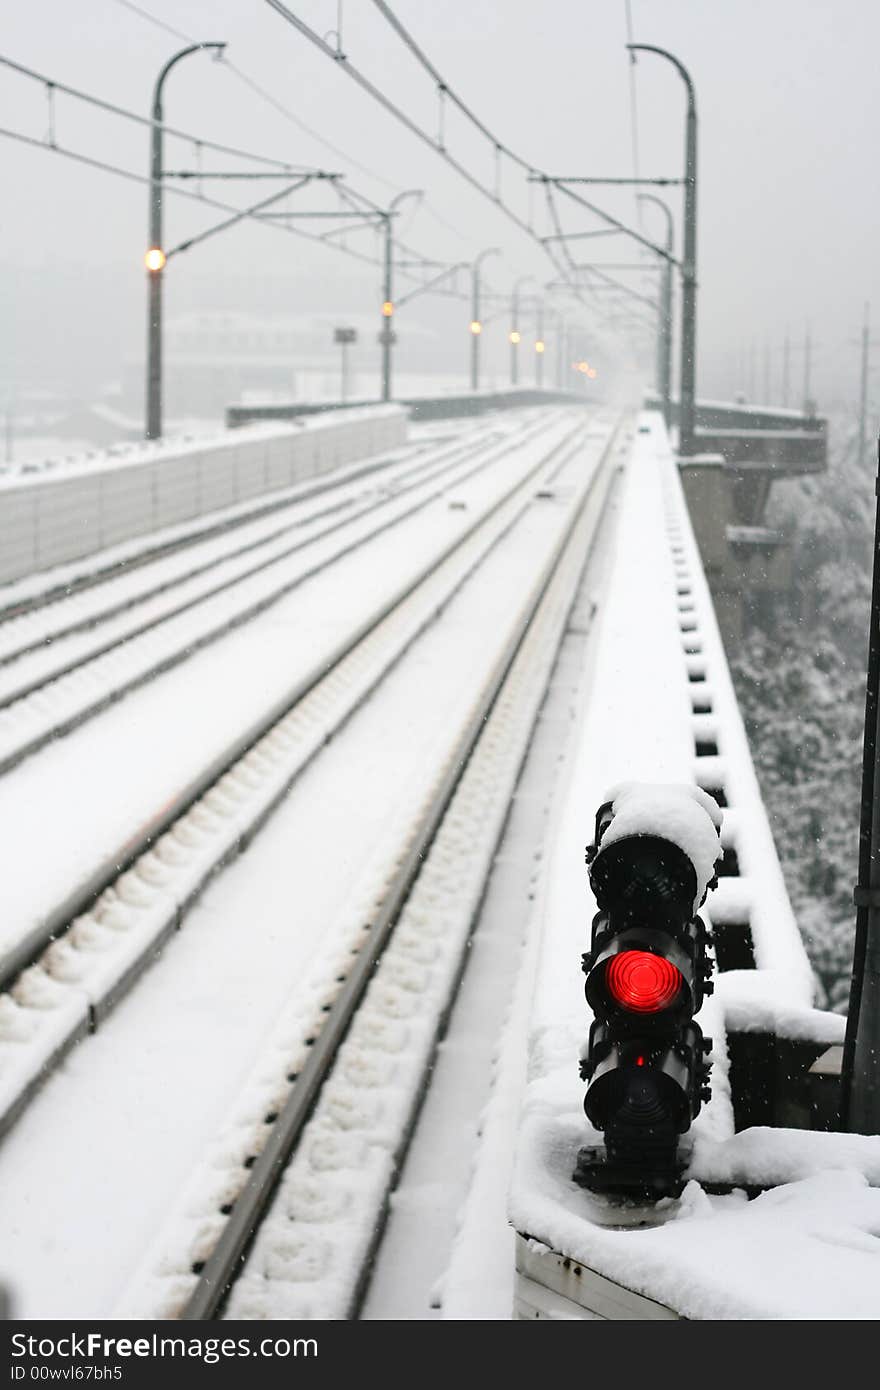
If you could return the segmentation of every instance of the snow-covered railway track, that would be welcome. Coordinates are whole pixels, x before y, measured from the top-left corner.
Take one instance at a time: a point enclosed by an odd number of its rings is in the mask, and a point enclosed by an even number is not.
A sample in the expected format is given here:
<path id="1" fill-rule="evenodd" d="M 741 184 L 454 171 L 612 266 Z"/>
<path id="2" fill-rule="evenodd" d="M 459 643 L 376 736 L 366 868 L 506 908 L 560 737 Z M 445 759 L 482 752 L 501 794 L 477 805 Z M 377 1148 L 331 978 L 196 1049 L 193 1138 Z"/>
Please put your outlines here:
<path id="1" fill-rule="evenodd" d="M 188 657 L 195 650 L 223 637 L 234 626 L 244 623 L 354 549 L 368 544 L 389 527 L 397 525 L 509 449 L 510 440 L 483 433 L 432 454 L 417 464 L 394 468 L 384 487 L 361 496 L 351 491 L 329 509 L 321 507 L 293 520 L 280 531 L 275 523 L 268 535 L 253 537 L 228 552 L 228 540 L 210 545 L 211 555 L 200 563 L 187 554 L 175 562 L 164 562 L 160 580 L 133 590 L 130 577 L 125 579 L 126 597 L 114 596 L 102 611 L 89 593 L 91 619 L 76 615 L 65 630 L 56 625 L 37 647 L 33 630 L 25 638 L 27 649 L 9 644 L 19 655 L 0 671 L 0 774 L 14 767 L 50 742 L 82 724 L 135 688 Z M 535 422 L 522 430 L 525 439 L 543 427 Z"/>
<path id="2" fill-rule="evenodd" d="M 76 1041 L 101 1021 L 152 959 L 216 869 L 242 849 L 315 756 L 365 700 L 533 502 L 536 477 L 545 480 L 559 470 L 583 436 L 583 422 L 567 420 L 550 432 L 515 487 L 505 489 L 438 555 L 434 555 L 355 630 L 345 632 L 330 655 L 323 654 L 258 725 L 242 731 L 178 795 L 133 830 L 122 853 L 117 846 L 32 929 L 7 948 L 0 962 L 5 994 L 0 995 L 0 1133 L 11 1125 L 39 1084 Z"/>
<path id="3" fill-rule="evenodd" d="M 339 987 L 314 1042 L 295 1051 L 265 1113 L 265 1089 L 251 1097 L 250 1151 L 242 1162 L 239 1127 L 224 1135 L 211 1155 L 211 1167 L 224 1178 L 223 1202 L 211 1210 L 216 1184 L 198 1194 L 198 1177 L 189 1196 L 190 1271 L 134 1284 L 121 1311 L 134 1316 L 174 1316 L 188 1320 L 213 1318 L 344 1318 L 356 1315 L 383 1224 L 387 1203 L 423 1098 L 427 1075 L 463 972 L 469 939 L 566 619 L 606 504 L 613 478 L 613 436 L 595 470 L 579 487 L 553 551 L 537 575 L 439 778 L 424 801 L 380 897 L 367 912 L 353 960 L 337 978 Z M 259 1078 L 264 1088 L 270 1063 L 262 1062 Z"/>
<path id="4" fill-rule="evenodd" d="M 99 1204 L 83 1229 L 90 1231 L 96 1218 L 103 1225 L 140 1220 L 142 1229 L 130 1237 L 144 1249 L 163 1223 L 159 1198 L 151 1192 L 159 1177 L 154 1162 L 141 1175 L 137 1201 L 128 1196 L 114 1216 L 115 1187 L 137 1179 L 125 1177 L 132 1159 L 150 1140 L 128 1130 L 139 1125 L 144 1106 L 129 1062 L 113 1083 L 105 1082 L 100 1070 L 121 1051 L 120 1025 L 135 1039 L 129 1042 L 139 1059 L 156 1045 L 143 1034 L 150 1007 L 160 1009 L 161 1035 L 175 1030 L 175 1007 L 163 990 L 170 980 L 205 971 L 205 948 L 217 951 L 217 910 L 235 915 L 236 898 L 246 919 L 235 926 L 239 938 L 251 911 L 239 894 L 266 872 L 260 857 L 264 840 L 282 833 L 284 844 L 297 844 L 296 822 L 289 824 L 289 801 L 307 801 L 309 776 L 322 804 L 330 799 L 333 762 L 343 775 L 343 803 L 349 795 L 362 802 L 371 778 L 351 792 L 355 747 L 370 747 L 390 715 L 382 711 L 406 706 L 406 691 L 424 690 L 425 663 L 447 670 L 444 688 L 434 695 L 437 708 L 425 727 L 434 730 L 422 750 L 410 750 L 409 761 L 419 769 L 416 786 L 393 782 L 376 799 L 388 808 L 386 834 L 371 852 L 353 889 L 340 890 L 343 919 L 324 922 L 311 967 L 303 972 L 292 993 L 282 960 L 275 964 L 284 1008 L 266 1006 L 268 1019 L 278 1019 L 267 1048 L 265 1022 L 249 1086 L 241 1087 L 240 1060 L 234 1069 L 227 1103 L 215 1114 L 215 1121 L 202 1132 L 205 1082 L 190 1075 L 199 1089 L 199 1105 L 192 1094 L 175 1103 L 169 1092 L 186 1067 L 166 1065 L 160 1082 L 161 1110 L 200 1129 L 199 1153 L 205 1151 L 205 1136 L 217 1131 L 216 1114 L 237 1113 L 232 1133 L 224 1133 L 186 1198 L 185 1229 L 177 1228 L 157 1266 L 144 1266 L 143 1278 L 131 1280 L 139 1260 L 105 1253 L 107 1272 L 94 1271 L 116 1293 L 128 1284 L 134 1316 L 150 1316 L 161 1303 L 163 1316 L 181 1316 L 199 1277 L 193 1270 L 204 1264 L 234 1211 L 240 1225 L 248 1204 L 239 1207 L 238 1195 L 256 1171 L 266 1140 L 294 1090 L 303 1095 L 311 1059 L 322 1048 L 329 1063 L 336 1046 L 320 1042 L 322 1025 L 335 1018 L 337 1031 L 361 1038 L 374 1037 L 381 1052 L 394 1044 L 388 1013 L 404 1018 L 404 1003 L 410 1001 L 405 1066 L 419 1068 L 449 996 L 495 833 L 499 830 L 530 722 L 521 712 L 512 729 L 510 694 L 518 685 L 534 706 L 543 688 L 541 673 L 552 659 L 554 621 L 561 623 L 566 609 L 564 576 L 579 572 L 613 462 L 607 426 L 600 444 L 575 451 L 564 444 L 495 520 L 491 538 L 482 525 L 468 538 L 469 563 L 452 552 L 445 562 L 445 598 L 437 574 L 432 595 L 411 593 L 406 613 L 390 613 L 401 647 L 410 633 L 408 660 L 397 663 L 396 694 L 385 694 L 387 679 L 366 704 L 350 682 L 366 690 L 369 657 L 367 650 L 353 651 L 327 684 L 316 687 L 284 726 L 277 728 L 209 798 L 156 846 L 66 939 L 49 950 L 41 968 L 29 973 L 20 993 L 31 1002 L 18 1005 L 17 1022 L 24 1027 L 35 1020 L 51 1029 L 74 999 L 95 997 L 101 979 L 110 992 L 126 988 L 125 971 L 139 953 L 152 957 L 158 941 L 154 933 L 164 912 L 167 934 L 199 892 L 209 872 L 210 843 L 219 827 L 227 840 L 229 867 L 208 895 L 212 935 L 198 942 L 206 926 L 204 910 L 198 924 L 173 937 L 160 962 L 131 996 L 132 1002 L 108 1017 L 105 1009 L 93 1010 L 92 1022 L 101 1022 L 95 1037 L 76 1050 L 71 1067 L 56 1077 L 25 1112 L 0 1148 L 0 1186 L 7 1186 L 8 1207 L 0 1212 L 8 1268 L 15 1269 L 20 1231 L 10 1231 L 9 1210 L 15 1212 L 13 1228 L 24 1212 L 26 1225 L 44 1220 L 11 1177 L 22 1173 L 22 1152 L 34 1159 L 33 1134 L 58 1131 L 60 1125 L 75 1148 L 80 1127 L 72 1118 L 89 1109 L 87 1167 L 102 1167 L 93 1200 Z M 369 977 L 370 926 L 395 916 L 424 854 L 428 858 L 409 903 L 422 903 L 406 927 L 407 906 L 386 954 L 384 952 L 356 1022 L 340 1021 L 356 993 L 352 965 Z M 326 1107 L 339 1110 L 339 1066 L 345 1075 L 358 1075 L 368 1089 L 380 1058 L 337 1063 L 314 1111 L 318 1122 Z M 71 1208 L 82 1209 L 84 1223 L 92 1182 L 73 1156 L 75 1199 L 53 1181 L 52 1204 L 60 1203 L 62 1223 L 77 1223 Z M 462 616 L 480 615 L 480 631 L 470 633 L 458 660 L 469 651 L 465 665 L 453 667 L 442 657 L 460 649 Z M 459 792 L 480 764 L 483 801 L 458 801 Z M 44 1268 L 37 1279 L 48 1317 L 57 1276 Z M 338 729 L 312 771 L 290 777 L 290 769 L 298 758 L 305 765 L 324 746 L 329 729 Z M 308 893 L 301 863 L 289 879 L 287 901 Z M 224 1016 L 219 983 L 230 970 L 213 967 L 212 1012 Z M 331 820 L 344 858 L 348 839 L 362 839 L 354 824 L 348 828 Z M 137 1108 L 128 1123 L 117 1111 L 122 1092 L 132 1090 Z M 167 1174 L 164 1203 L 167 1210 L 186 1182 Z M 347 697 L 355 717 L 334 726 L 340 696 Z M 433 899 L 440 870 L 453 877 L 457 891 L 448 893 L 439 879 L 440 909 Z M 370 1161 L 368 1205 L 376 1202 L 377 1165 Z M 42 1151 L 31 1164 L 28 1180 L 40 1186 Z M 25 1248 L 40 1249 L 40 1230 L 24 1231 Z M 389 629 L 373 634 L 373 659 L 385 644 Z M 462 765 L 476 734 L 483 729 L 462 781 Z M 252 838 L 254 843 L 245 859 L 233 861 L 236 849 Z M 294 780 L 294 794 L 278 807 L 278 814 L 265 820 Z M 107 1311 L 107 1287 L 103 1303 L 83 1303 L 83 1311 Z M 127 1156 L 123 1173 L 112 1149 L 122 1143 Z M 7 1071 L 12 1047 L 3 1047 L 0 1076 Z M 394 748 L 406 731 L 395 718 Z M 473 689 L 457 672 L 473 668 Z M 385 1019 L 376 1020 L 376 988 Z M 434 979 L 436 996 L 419 992 Z M 353 1259 L 363 1252 L 360 1227 Z M 433 747 L 438 729 L 444 730 L 442 747 Z M 450 857 L 456 839 L 464 858 Z M 394 1102 L 410 1110 L 400 1089 Z M 169 1132 L 166 1143 L 175 1147 L 181 1141 Z M 319 1202 L 310 1215 L 328 1214 Z M 253 838 L 257 826 L 265 821 L 264 832 Z M 82 1258 L 82 1237 L 73 1237 Z M 427 635 L 414 645 L 417 631 Z M 454 562 L 459 582 L 452 584 Z"/>

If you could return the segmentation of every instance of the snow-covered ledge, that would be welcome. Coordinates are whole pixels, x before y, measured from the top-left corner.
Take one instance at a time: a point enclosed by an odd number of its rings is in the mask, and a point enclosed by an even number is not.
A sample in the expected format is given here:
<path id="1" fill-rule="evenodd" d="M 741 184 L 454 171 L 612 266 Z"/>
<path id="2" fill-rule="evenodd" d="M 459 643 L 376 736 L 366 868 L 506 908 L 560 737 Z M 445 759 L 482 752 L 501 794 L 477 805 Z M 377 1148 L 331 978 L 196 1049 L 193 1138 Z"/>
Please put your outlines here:
<path id="1" fill-rule="evenodd" d="M 880 1217 L 880 1138 L 754 1127 L 735 1135 L 728 1062 L 727 1035 L 753 1031 L 820 1047 L 843 1039 L 843 1019 L 813 1009 L 812 974 L 788 900 L 673 456 L 659 413 L 642 414 L 621 502 L 613 568 L 565 785 L 560 793 L 535 911 L 540 944 L 528 1039 L 528 1064 L 507 1210 L 519 1239 L 519 1295 L 521 1316 L 745 1318 L 876 1318 L 880 1313 L 880 1286 L 863 1278 L 862 1264 Z M 718 958 L 736 961 L 751 952 L 754 962 L 722 971 L 698 1021 L 714 1042 L 712 1096 L 691 1128 L 689 1182 L 681 1198 L 656 1212 L 660 1225 L 616 1230 L 622 1213 L 571 1181 L 578 1148 L 602 1139 L 586 1122 L 577 1063 L 590 1024 L 579 963 L 595 908 L 584 864 L 584 849 L 608 787 L 627 781 L 691 781 L 725 795 L 723 842 L 729 871 L 702 909 L 719 937 Z"/>

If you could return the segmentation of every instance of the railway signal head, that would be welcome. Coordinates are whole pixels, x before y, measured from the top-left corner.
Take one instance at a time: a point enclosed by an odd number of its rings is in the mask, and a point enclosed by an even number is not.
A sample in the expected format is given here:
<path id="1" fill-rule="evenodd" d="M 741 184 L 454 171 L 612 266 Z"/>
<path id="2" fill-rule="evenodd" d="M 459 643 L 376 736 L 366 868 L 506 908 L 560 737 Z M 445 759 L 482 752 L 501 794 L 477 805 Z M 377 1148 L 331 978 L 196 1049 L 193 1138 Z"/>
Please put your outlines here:
<path id="1" fill-rule="evenodd" d="M 594 1016 L 581 1072 L 588 1085 L 584 1106 L 590 1122 L 605 1135 L 605 1147 L 581 1150 L 575 1177 L 584 1187 L 646 1198 L 673 1195 L 682 1188 L 678 1144 L 709 1095 L 707 1054 L 711 1047 L 693 1018 L 712 989 L 709 932 L 696 912 L 716 879 L 716 865 L 720 857 L 720 811 L 709 795 L 694 787 L 627 784 L 608 798 L 597 812 L 594 840 L 586 852 L 598 911 L 593 921 L 589 950 L 583 958 L 586 998 Z"/>

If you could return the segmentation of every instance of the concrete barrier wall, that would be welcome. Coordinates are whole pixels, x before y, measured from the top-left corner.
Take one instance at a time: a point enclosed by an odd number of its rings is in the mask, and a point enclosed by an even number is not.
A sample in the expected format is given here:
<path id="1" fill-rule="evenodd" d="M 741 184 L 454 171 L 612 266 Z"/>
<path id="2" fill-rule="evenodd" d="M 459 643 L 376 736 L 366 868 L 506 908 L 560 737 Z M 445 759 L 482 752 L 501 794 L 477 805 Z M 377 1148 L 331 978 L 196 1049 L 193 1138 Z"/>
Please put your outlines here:
<path id="1" fill-rule="evenodd" d="M 76 559 L 127 540 L 284 487 L 402 443 L 406 439 L 407 414 L 400 406 L 388 405 L 317 416 L 286 423 L 255 425 L 208 438 L 146 444 L 46 469 L 36 476 L 0 479 L 0 583 Z"/>
<path id="2" fill-rule="evenodd" d="M 749 405 L 745 403 L 717 402 L 698 400 L 695 405 L 695 423 L 698 428 L 710 430 L 750 429 L 755 430 L 806 431 L 826 435 L 828 422 L 825 417 L 790 408 Z M 645 394 L 645 409 L 660 409 L 661 403 L 655 391 L 650 391 Z M 679 403 L 673 400 L 670 404 L 670 423 L 678 424 Z"/>
<path id="3" fill-rule="evenodd" d="M 455 394 L 406 398 L 399 402 L 413 420 L 431 420 L 476 415 L 492 410 L 553 403 L 594 404 L 599 398 L 596 393 L 548 388 L 519 387 Z M 325 403 L 290 402 L 292 403 L 228 407 L 226 411 L 226 427 L 235 428 L 259 421 L 288 420 L 329 410 L 362 408 L 368 402 L 358 402 L 353 407 L 334 402 Z"/>

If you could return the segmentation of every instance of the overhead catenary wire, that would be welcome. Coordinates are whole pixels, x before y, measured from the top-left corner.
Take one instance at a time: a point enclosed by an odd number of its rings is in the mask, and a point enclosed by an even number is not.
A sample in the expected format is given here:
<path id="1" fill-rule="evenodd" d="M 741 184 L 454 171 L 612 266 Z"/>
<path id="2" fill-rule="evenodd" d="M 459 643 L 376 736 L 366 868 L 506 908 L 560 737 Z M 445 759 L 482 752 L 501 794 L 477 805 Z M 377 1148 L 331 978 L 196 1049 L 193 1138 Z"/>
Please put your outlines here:
<path id="1" fill-rule="evenodd" d="M 165 123 L 155 123 L 149 118 L 38 72 L 0 54 L 0 64 L 45 87 L 49 101 L 49 127 L 46 138 L 40 139 L 9 127 L 0 127 L 0 136 L 32 147 L 51 151 L 82 165 L 146 186 L 152 182 L 148 176 L 103 159 L 59 144 L 56 137 L 54 95 L 57 90 L 107 113 L 186 140 L 194 146 L 198 168 L 194 171 L 170 171 L 165 177 L 197 180 L 199 187 L 193 189 L 163 183 L 163 191 L 233 215 L 224 226 L 246 219 L 265 223 L 317 244 L 332 245 L 325 234 L 312 234 L 274 219 L 259 217 L 260 204 L 244 209 L 208 196 L 201 189 L 201 179 L 221 176 L 201 167 L 201 153 L 204 148 L 270 165 L 273 172 L 264 177 L 321 179 L 330 184 L 338 195 L 342 195 L 341 174 L 309 169 L 199 137 Z M 337 243 L 334 248 L 362 263 L 381 269 L 380 259 Z M 360 200 L 360 206 L 378 215 L 382 210 L 370 198 L 346 188 L 344 201 Z M 220 229 L 214 228 L 190 238 L 174 250 L 182 250 Z M 223 178 L 261 176 L 247 171 L 240 175 L 224 171 Z M 422 282 L 410 272 L 404 271 L 404 276 L 419 286 Z M 419 257 L 420 253 L 408 248 L 409 254 Z M 148 17 L 139 7 L 134 7 L 140 15 Z M 272 202 L 282 195 L 273 195 Z"/>
<path id="2" fill-rule="evenodd" d="M 191 35 L 187 34 L 171 25 L 133 2 L 133 0 L 114 0 L 124 8 L 137 14 L 144 19 L 173 36 L 187 42 L 196 42 Z"/>
<path id="3" fill-rule="evenodd" d="M 495 198 L 480 179 L 473 174 L 429 133 L 424 129 L 353 65 L 348 56 L 341 62 L 333 49 L 323 38 L 279 0 L 265 0 L 268 4 L 322 52 L 338 64 L 345 73 L 420 140 L 432 149 L 472 187 L 488 198 L 513 222 L 534 241 L 541 245 L 559 275 L 568 282 L 568 277 L 551 250 L 544 245 L 531 227 L 506 202 Z M 422 59 L 436 80 L 444 86 L 445 94 L 479 126 L 482 132 L 505 152 L 513 161 L 524 169 L 531 170 L 532 166 L 491 136 L 442 80 L 426 59 Z M 580 299 L 581 295 L 579 287 L 569 282 L 569 289 Z"/>
<path id="4" fill-rule="evenodd" d="M 398 186 L 357 161 L 323 136 L 299 117 L 288 107 L 263 87 L 224 54 L 220 60 L 228 70 L 254 93 L 303 132 L 350 165 L 393 191 L 398 191 Z M 131 0 L 114 0 L 121 6 L 183 41 L 194 43 L 198 42 L 194 36 L 174 27 Z"/>
<path id="5" fill-rule="evenodd" d="M 463 178 L 485 196 L 534 241 L 541 246 L 564 285 L 580 303 L 584 303 L 582 288 L 591 289 L 558 258 L 552 246 L 536 232 L 532 224 L 531 208 L 527 219 L 523 219 L 500 195 L 500 189 L 491 190 L 458 160 L 451 156 L 440 137 L 432 136 L 357 68 L 346 55 L 342 63 L 325 40 L 280 0 L 265 1 L 326 55 L 334 59 L 355 82 L 418 138 L 427 144 Z M 448 83 L 384 0 L 373 0 L 374 5 L 411 52 L 435 85 L 442 104 L 449 100 L 492 147 L 497 162 L 504 155 L 526 175 L 527 183 L 548 177 L 497 137 Z M 660 250 L 599 209 L 581 201 L 589 210 L 656 250 Z M 621 283 L 620 293 L 643 299 Z M 558 238 L 564 247 L 564 236 Z"/>
<path id="6" fill-rule="evenodd" d="M 378 4 L 382 13 L 437 81 L 441 107 L 441 125 L 437 142 L 423 135 L 439 151 L 443 145 L 442 113 L 444 96 L 448 93 L 455 106 L 492 142 L 495 161 L 495 189 L 487 195 L 514 220 L 533 240 L 540 241 L 531 224 L 531 211 L 527 223 L 517 217 L 501 199 L 501 159 L 504 154 L 528 174 L 534 173 L 533 166 L 493 135 L 455 92 L 450 90 L 387 5 Z M 397 186 L 384 179 L 321 136 L 228 59 L 225 55 L 221 55 L 222 63 L 252 90 L 303 131 L 337 154 L 346 162 L 387 187 L 399 191 Z M 122 6 L 177 37 L 189 42 L 196 42 L 194 37 L 169 25 L 132 0 L 115 0 Z M 338 62 L 345 59 L 338 31 L 336 49 L 332 48 L 309 29 L 307 34 Z M 425 210 L 442 225 L 462 237 L 461 231 L 439 215 L 429 203 Z M 449 162 L 481 192 L 486 192 L 485 188 L 454 160 L 447 158 Z M 563 269 L 552 251 L 542 244 L 542 248 L 558 274 L 567 279 Z M 568 286 L 578 299 L 583 303 L 578 284 Z M 211 142 L 194 142 L 212 148 Z M 292 21 L 300 25 L 295 16 L 289 15 Z M 175 133 L 171 127 L 163 126 L 170 133 Z M 295 172 L 290 166 L 284 166 L 287 171 Z M 287 16 L 285 7 L 279 9 Z"/>
<path id="7" fill-rule="evenodd" d="M 486 139 L 493 143 L 496 161 L 496 186 L 493 200 L 502 206 L 498 173 L 501 155 L 506 155 L 526 173 L 530 185 L 537 178 L 546 177 L 496 137 L 454 90 L 448 84 L 395 14 L 386 0 L 372 0 L 375 6 L 410 50 L 441 91 Z M 579 200 L 594 214 L 629 235 L 633 235 L 651 250 L 660 250 L 644 238 L 640 238 L 628 228 L 584 200 Z M 637 111 L 635 104 L 635 89 L 632 85 L 634 160 L 637 178 L 639 165 L 638 146 Z M 645 297 L 619 283 L 620 292 L 645 301 Z M 559 240 L 565 247 L 565 238 L 554 208 L 554 218 Z M 530 205 L 526 229 L 534 237 Z M 631 17 L 627 0 L 627 23 L 631 34 Z M 546 239 L 536 238 L 547 252 Z M 580 297 L 575 284 L 570 284 L 570 288 Z M 280 6 L 273 0 L 267 1 L 276 9 Z M 577 283 L 577 272 L 568 256 Z M 554 267 L 559 271 L 558 263 L 554 260 Z"/>
<path id="8" fill-rule="evenodd" d="M 497 161 L 503 153 L 525 171 L 530 181 L 547 176 L 498 139 L 463 100 L 443 79 L 441 75 L 393 12 L 386 0 L 372 0 L 375 6 L 418 60 L 434 81 L 441 85 L 444 92 L 460 111 L 484 137 L 492 143 Z M 635 235 L 632 231 L 594 206 L 582 200 L 585 206 L 596 215 L 603 218 L 628 234 Z M 639 165 L 637 123 L 634 116 L 633 130 L 635 177 L 639 177 Z M 628 23 L 631 32 L 631 18 L 629 12 L 629 0 L 626 0 Z M 267 0 L 276 8 L 280 8 L 275 0 Z M 650 243 L 645 243 L 653 250 L 658 250 Z"/>
<path id="9" fill-rule="evenodd" d="M 393 12 L 385 0 L 372 0 L 375 6 L 428 73 L 444 94 L 470 122 L 493 146 L 498 154 L 504 154 L 525 171 L 531 172 L 531 165 L 514 151 L 497 138 L 470 108 L 446 82 Z"/>
<path id="10" fill-rule="evenodd" d="M 148 176 L 77 151 L 30 136 L 23 132 L 0 126 L 0 137 L 8 138 L 57 155 L 142 185 L 149 185 L 151 181 Z M 166 191 L 176 196 L 198 202 L 217 210 L 251 217 L 254 221 L 263 221 L 250 210 L 245 210 L 189 189 L 171 185 Z M 329 181 L 336 179 L 337 175 L 320 174 L 320 177 Z M 313 240 L 319 239 L 303 232 L 296 231 L 297 235 Z M 360 255 L 359 259 L 370 259 Z"/>
<path id="11" fill-rule="evenodd" d="M 400 185 L 387 179 L 372 168 L 366 165 L 335 144 L 307 123 L 290 108 L 229 58 L 228 54 L 224 52 L 219 59 L 223 66 L 257 96 L 287 120 L 296 128 L 342 160 L 349 167 L 358 171 L 396 194 L 403 190 Z M 193 36 L 168 24 L 132 0 L 114 0 L 120 5 L 144 19 L 178 38 L 191 43 L 198 42 Z M 440 214 L 427 199 L 424 204 L 425 212 L 439 224 L 462 240 L 468 239 L 455 225 Z"/>
<path id="12" fill-rule="evenodd" d="M 149 180 L 131 170 L 90 155 L 57 144 L 54 122 L 54 95 L 57 91 L 113 115 L 145 127 L 161 129 L 167 135 L 185 140 L 193 145 L 200 161 L 201 149 L 207 149 L 260 164 L 291 176 L 312 172 L 297 164 L 201 137 L 167 123 L 154 123 L 149 117 L 51 78 L 12 59 L 0 55 L 0 64 L 26 78 L 43 84 L 50 98 L 50 145 L 7 127 L 0 132 L 6 137 L 40 148 L 52 148 L 63 157 L 135 182 L 147 184 Z M 532 239 L 540 245 L 571 293 L 583 304 L 581 286 L 576 278 L 573 282 L 551 247 L 545 245 L 532 226 L 517 215 L 501 197 L 500 187 L 493 193 L 461 164 L 446 154 L 445 159 L 461 176 L 486 195 Z M 497 162 L 504 155 L 528 174 L 533 174 L 533 166 L 492 135 L 456 94 L 443 84 L 445 92 L 458 108 L 492 140 Z M 208 206 L 257 221 L 263 220 L 251 210 L 245 210 L 206 196 L 201 190 L 182 189 L 169 184 L 166 191 L 201 202 Z M 131 0 L 119 0 L 126 8 L 183 39 L 188 36 L 161 21 Z M 418 135 L 436 149 L 436 142 L 385 98 L 384 103 Z M 325 237 L 311 235 L 299 228 L 284 226 L 279 222 L 273 222 L 289 233 L 314 241 L 326 241 Z M 339 245 L 343 252 L 366 264 L 377 265 L 377 259 Z M 275 0 L 268 1 L 300 28 L 302 23 Z M 309 36 L 338 61 L 344 56 L 333 52 L 323 41 L 309 32 Z M 357 74 L 358 80 L 381 99 L 383 94 L 374 91 L 371 84 Z M 202 177 L 211 178 L 211 171 L 202 169 Z M 392 14 L 388 6 L 379 6 L 383 13 Z M 343 64 L 349 72 L 353 71 L 347 61 Z M 375 209 L 376 205 L 365 199 L 365 203 Z M 420 60 L 427 62 L 419 49 Z"/>
<path id="13" fill-rule="evenodd" d="M 591 212 L 616 230 L 630 236 L 648 250 L 653 252 L 673 264 L 680 264 L 674 257 L 663 248 L 627 227 L 617 219 L 597 207 L 591 202 L 572 190 L 565 181 L 549 179 L 549 176 L 540 176 L 556 185 L 562 193 Z"/>
<path id="14" fill-rule="evenodd" d="M 252 208 L 242 209 L 184 187 L 169 185 L 165 192 L 197 202 L 214 209 L 233 214 L 237 220 L 247 219 L 265 226 L 269 226 L 317 244 L 330 245 L 336 250 L 376 269 L 381 269 L 381 260 L 345 246 L 328 243 L 323 236 L 310 233 L 269 217 L 263 218 Z M 0 127 L 0 138 L 7 138 L 135 183 L 148 186 L 151 182 L 148 176 L 109 162 L 57 144 L 49 144 L 44 140 L 10 128 Z M 337 188 L 338 175 L 323 174 L 322 178 Z M 422 283 L 410 272 L 403 268 L 402 273 L 417 284 Z M 203 239 L 205 234 L 197 234 L 198 239 Z"/>
<path id="15" fill-rule="evenodd" d="M 561 230 L 561 222 L 554 196 L 554 188 L 551 182 L 545 180 L 544 185 L 546 202 L 551 220 L 556 232 L 556 237 L 560 242 L 563 254 L 568 264 L 571 273 L 576 279 L 580 279 L 583 268 L 578 266 L 573 257 L 567 243 L 567 238 Z M 635 295 L 634 291 L 609 276 L 595 272 L 597 278 L 607 281 L 609 285 L 626 294 Z M 604 312 L 604 306 L 597 305 L 596 308 L 601 316 L 611 320 L 609 315 Z M 597 287 L 591 284 L 588 288 L 592 294 Z"/>
<path id="16" fill-rule="evenodd" d="M 0 55 L 0 65 L 42 84 L 47 88 L 73 98 L 93 107 L 149 128 L 161 130 L 165 135 L 183 139 L 192 144 L 291 173 L 303 172 L 303 166 L 206 139 L 163 122 L 155 122 L 149 117 L 48 77 L 4 55 Z"/>
<path id="17" fill-rule="evenodd" d="M 640 161 L 638 111 L 636 81 L 637 68 L 635 54 L 629 51 L 629 85 L 633 175 L 635 179 L 640 179 Z M 631 0 L 624 0 L 625 8 L 627 39 L 628 46 L 634 43 L 631 5 Z M 640 228 L 643 224 L 643 209 L 641 203 L 636 202 L 636 215 Z"/>

